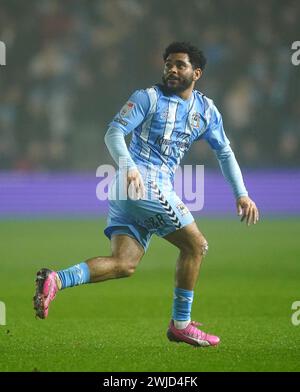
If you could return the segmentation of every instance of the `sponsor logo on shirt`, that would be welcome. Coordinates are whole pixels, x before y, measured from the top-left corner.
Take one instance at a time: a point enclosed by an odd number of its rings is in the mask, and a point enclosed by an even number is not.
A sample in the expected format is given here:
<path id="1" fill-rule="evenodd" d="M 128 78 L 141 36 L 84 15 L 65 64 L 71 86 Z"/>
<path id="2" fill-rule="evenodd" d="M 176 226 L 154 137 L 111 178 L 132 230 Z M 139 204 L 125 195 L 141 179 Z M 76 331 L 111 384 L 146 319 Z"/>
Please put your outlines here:
<path id="1" fill-rule="evenodd" d="M 183 135 L 178 136 L 177 140 L 175 140 L 167 139 L 161 136 L 158 136 L 155 141 L 155 145 L 156 143 L 161 149 L 161 154 L 167 156 L 169 156 L 171 153 L 175 155 L 173 156 L 178 156 L 183 154 L 189 148 L 190 144 L 190 135 L 185 134 L 181 134 Z"/>
<path id="2" fill-rule="evenodd" d="M 190 136 L 185 134 L 184 133 L 181 137 L 176 140 L 167 139 L 161 136 L 158 136 L 155 141 L 155 144 L 157 144 L 160 146 L 166 146 L 171 145 L 179 149 L 184 151 L 189 148 L 190 144 Z"/>

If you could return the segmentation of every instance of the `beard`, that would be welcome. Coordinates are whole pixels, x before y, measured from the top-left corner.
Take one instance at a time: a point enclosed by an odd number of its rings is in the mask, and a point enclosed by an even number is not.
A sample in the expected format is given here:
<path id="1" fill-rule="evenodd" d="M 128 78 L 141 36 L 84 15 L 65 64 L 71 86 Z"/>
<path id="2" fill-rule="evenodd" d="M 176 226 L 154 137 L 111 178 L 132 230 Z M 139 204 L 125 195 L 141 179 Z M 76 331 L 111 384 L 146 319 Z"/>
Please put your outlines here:
<path id="1" fill-rule="evenodd" d="M 175 81 L 177 82 L 173 84 L 172 81 L 164 76 L 162 78 L 163 85 L 167 92 L 174 94 L 177 94 L 182 92 L 189 88 L 192 84 L 193 82 L 193 78 L 192 76 L 187 78 L 179 78 Z"/>

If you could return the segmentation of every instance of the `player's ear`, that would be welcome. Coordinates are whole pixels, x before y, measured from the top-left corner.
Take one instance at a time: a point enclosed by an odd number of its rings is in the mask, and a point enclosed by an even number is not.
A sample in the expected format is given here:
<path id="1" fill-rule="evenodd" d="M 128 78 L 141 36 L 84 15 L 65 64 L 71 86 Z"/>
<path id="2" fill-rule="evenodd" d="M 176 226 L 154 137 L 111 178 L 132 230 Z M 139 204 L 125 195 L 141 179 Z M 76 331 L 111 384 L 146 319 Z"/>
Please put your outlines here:
<path id="1" fill-rule="evenodd" d="M 195 82 L 202 76 L 202 72 L 201 68 L 196 68 L 194 71 L 194 75 L 193 79 Z"/>

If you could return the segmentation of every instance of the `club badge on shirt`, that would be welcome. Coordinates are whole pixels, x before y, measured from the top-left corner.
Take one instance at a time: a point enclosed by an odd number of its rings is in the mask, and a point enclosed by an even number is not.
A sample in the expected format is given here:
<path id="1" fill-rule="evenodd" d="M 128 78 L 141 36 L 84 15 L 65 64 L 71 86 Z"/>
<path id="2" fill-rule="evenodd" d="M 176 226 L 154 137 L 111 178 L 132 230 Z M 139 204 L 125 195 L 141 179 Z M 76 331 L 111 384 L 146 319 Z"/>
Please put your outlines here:
<path id="1" fill-rule="evenodd" d="M 192 115 L 192 127 L 199 128 L 200 128 L 200 121 L 201 117 L 200 113 L 196 112 L 195 111 Z"/>
<path id="2" fill-rule="evenodd" d="M 122 117 L 126 117 L 130 114 L 133 109 L 135 105 L 133 102 L 128 101 L 122 108 L 120 112 L 120 116 Z"/>

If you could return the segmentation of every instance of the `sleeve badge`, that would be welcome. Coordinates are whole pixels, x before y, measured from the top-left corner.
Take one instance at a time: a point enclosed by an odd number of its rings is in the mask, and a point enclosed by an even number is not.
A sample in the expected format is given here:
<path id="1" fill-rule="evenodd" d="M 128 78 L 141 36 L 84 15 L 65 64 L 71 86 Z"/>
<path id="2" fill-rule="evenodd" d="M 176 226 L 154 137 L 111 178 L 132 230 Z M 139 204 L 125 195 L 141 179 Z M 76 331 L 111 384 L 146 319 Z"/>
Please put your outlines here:
<path id="1" fill-rule="evenodd" d="M 120 112 L 120 116 L 122 117 L 126 117 L 129 116 L 129 115 L 132 111 L 134 109 L 135 105 L 133 102 L 128 101 L 122 108 Z"/>

